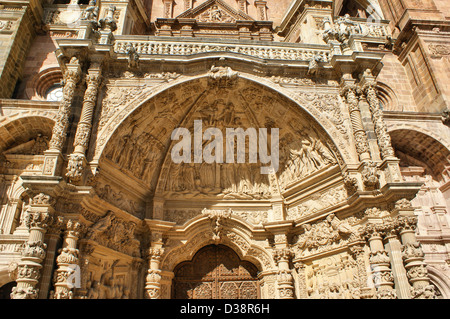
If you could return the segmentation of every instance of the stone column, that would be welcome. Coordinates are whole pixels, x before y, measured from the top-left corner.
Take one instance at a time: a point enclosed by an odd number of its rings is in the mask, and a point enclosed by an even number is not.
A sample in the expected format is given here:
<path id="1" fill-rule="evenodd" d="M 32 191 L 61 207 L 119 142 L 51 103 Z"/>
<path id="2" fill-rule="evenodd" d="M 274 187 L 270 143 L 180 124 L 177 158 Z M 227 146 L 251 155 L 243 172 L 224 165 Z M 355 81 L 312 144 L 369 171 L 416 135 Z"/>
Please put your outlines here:
<path id="1" fill-rule="evenodd" d="M 398 219 L 400 230 L 401 241 L 403 246 L 402 254 L 405 268 L 411 286 L 411 297 L 414 299 L 435 299 L 435 292 L 434 287 L 430 282 L 427 269 L 424 260 L 424 254 L 422 250 L 421 245 L 416 239 L 415 230 L 417 226 L 417 217 L 413 215 L 409 216 L 399 216 Z"/>
<path id="2" fill-rule="evenodd" d="M 41 195 L 37 195 L 33 200 L 30 212 L 27 216 L 27 225 L 29 228 L 29 237 L 23 248 L 21 260 L 18 265 L 17 276 L 17 286 L 12 289 L 11 299 L 36 299 L 38 296 L 38 291 L 37 287 L 40 277 L 40 272 L 42 267 L 42 263 L 45 257 L 47 245 L 44 242 L 44 237 L 48 227 L 48 223 L 51 222 L 53 210 L 48 201 L 36 200 L 37 197 Z M 48 195 L 47 199 L 51 199 Z"/>
<path id="3" fill-rule="evenodd" d="M 148 272 L 146 278 L 145 293 L 145 297 L 149 299 L 161 299 L 161 274 L 160 263 L 161 257 L 164 253 L 164 249 L 158 245 L 149 249 L 149 267 Z"/>
<path id="4" fill-rule="evenodd" d="M 89 69 L 86 78 L 87 88 L 85 92 L 84 97 L 80 120 L 78 124 L 74 142 L 74 151 L 70 156 L 66 175 L 71 182 L 79 182 L 83 176 L 83 172 L 87 164 L 85 154 L 88 148 L 90 135 L 91 135 L 93 115 L 97 99 L 98 91 L 101 79 L 101 66 L 99 62 L 94 62 Z"/>
<path id="5" fill-rule="evenodd" d="M 366 225 L 366 232 L 370 249 L 370 255 L 369 259 L 375 286 L 377 290 L 377 299 L 396 299 L 397 297 L 396 293 L 393 287 L 394 285 L 394 280 L 392 272 L 390 268 L 390 258 L 384 248 L 383 239 L 380 230 L 381 225 L 371 224 Z"/>
<path id="6" fill-rule="evenodd" d="M 347 79 L 350 75 L 344 75 L 341 86 L 341 95 L 345 97 L 349 110 L 352 128 L 355 142 L 356 150 L 361 161 L 366 161 L 371 159 L 368 141 L 366 133 L 362 121 L 361 112 L 359 108 L 358 91 L 357 87 L 354 82 L 354 80 Z"/>
<path id="7" fill-rule="evenodd" d="M 367 101 L 369 105 L 372 116 L 372 120 L 374 124 L 375 132 L 377 136 L 378 143 L 382 157 L 382 159 L 391 158 L 395 158 L 395 153 L 393 148 L 391 144 L 391 139 L 389 134 L 388 134 L 385 122 L 384 123 L 383 113 L 380 106 L 380 101 L 377 94 L 375 77 L 373 77 L 369 69 L 363 74 L 361 85 L 362 85 L 362 89 L 366 96 Z"/>
<path id="8" fill-rule="evenodd" d="M 64 78 L 65 84 L 63 90 L 63 96 L 61 101 L 59 107 L 52 133 L 52 137 L 49 143 L 49 150 L 44 152 L 45 158 L 44 160 L 43 175 L 55 176 L 62 160 L 62 151 L 64 147 L 68 132 L 69 123 L 69 119 L 72 109 L 72 105 L 77 84 L 80 80 L 81 68 L 78 58 L 73 57 L 66 66 L 66 70 L 64 74 Z"/>
<path id="9" fill-rule="evenodd" d="M 292 250 L 286 247 L 284 248 L 276 249 L 273 256 L 275 261 L 278 266 L 277 278 L 279 297 L 281 299 L 294 299 L 294 282 L 291 270 L 290 271 L 289 262 L 293 255 Z"/>
<path id="10" fill-rule="evenodd" d="M 55 272 L 54 284 L 55 286 L 55 291 L 53 295 L 53 299 L 73 299 L 73 287 L 80 288 L 81 286 L 81 273 L 79 265 L 79 251 L 77 248 L 77 244 L 82 226 L 78 221 L 69 220 L 66 222 L 66 226 L 64 238 L 63 247 L 60 251 L 60 253 L 56 260 L 58 269 Z"/>

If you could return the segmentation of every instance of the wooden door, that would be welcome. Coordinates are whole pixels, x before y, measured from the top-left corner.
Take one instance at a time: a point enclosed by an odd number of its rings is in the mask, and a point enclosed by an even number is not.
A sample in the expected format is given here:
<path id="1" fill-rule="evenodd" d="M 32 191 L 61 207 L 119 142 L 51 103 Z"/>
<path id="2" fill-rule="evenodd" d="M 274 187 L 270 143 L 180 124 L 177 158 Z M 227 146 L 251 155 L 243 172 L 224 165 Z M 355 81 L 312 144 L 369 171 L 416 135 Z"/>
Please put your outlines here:
<path id="1" fill-rule="evenodd" d="M 259 299 L 259 282 L 257 278 L 258 270 L 254 265 L 246 261 L 242 261 L 232 249 L 222 245 L 212 245 L 203 248 L 195 255 L 192 261 L 188 262 L 184 262 L 177 266 L 174 272 L 175 276 L 174 278 L 172 296 L 176 299 Z"/>

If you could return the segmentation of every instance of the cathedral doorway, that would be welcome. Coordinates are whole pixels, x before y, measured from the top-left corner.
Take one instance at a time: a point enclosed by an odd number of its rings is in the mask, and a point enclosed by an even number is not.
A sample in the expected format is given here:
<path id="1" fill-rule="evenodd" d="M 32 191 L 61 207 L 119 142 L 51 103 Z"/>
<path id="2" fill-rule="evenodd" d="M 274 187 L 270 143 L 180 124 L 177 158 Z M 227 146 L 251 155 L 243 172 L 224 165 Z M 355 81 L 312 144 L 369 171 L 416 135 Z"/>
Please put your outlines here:
<path id="1" fill-rule="evenodd" d="M 198 251 L 191 261 L 184 262 L 178 265 L 174 271 L 175 275 L 173 285 L 172 297 L 176 299 L 256 299 L 260 298 L 259 280 L 257 279 L 258 269 L 251 263 L 246 261 L 242 261 L 236 253 L 229 247 L 222 245 L 211 245 L 205 247 Z"/>

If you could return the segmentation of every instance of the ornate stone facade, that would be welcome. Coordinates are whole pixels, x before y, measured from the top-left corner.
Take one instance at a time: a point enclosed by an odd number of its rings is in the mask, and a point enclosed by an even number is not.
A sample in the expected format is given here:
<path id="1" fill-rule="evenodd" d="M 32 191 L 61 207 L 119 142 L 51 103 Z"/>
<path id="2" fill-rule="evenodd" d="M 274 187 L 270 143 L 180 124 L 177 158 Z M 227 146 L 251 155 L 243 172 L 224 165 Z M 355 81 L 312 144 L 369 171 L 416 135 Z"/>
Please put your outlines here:
<path id="1" fill-rule="evenodd" d="M 78 2 L 0 2 L 0 28 L 1 44 L 0 105 L 0 295 L 16 299 L 158 299 L 181 298 L 354 299 L 421 299 L 450 298 L 450 143 L 448 75 L 450 26 L 444 2 L 431 0 L 416 8 L 416 2 L 392 1 L 237 0 L 163 1 Z M 173 133 L 180 127 L 193 134 L 192 144 L 199 143 L 202 154 L 190 148 L 181 164 L 172 159 L 178 148 Z M 218 138 L 220 132 L 244 130 L 249 138 L 229 144 Z M 224 156 L 227 161 L 210 163 L 205 158 L 213 143 L 204 136 L 215 131 L 214 157 Z M 279 151 L 277 167 L 262 171 L 276 146 Z M 251 128 L 259 129 L 258 144 L 252 140 Z M 239 159 L 242 153 L 249 154 L 242 163 Z M 217 151 L 226 145 L 226 155 Z M 199 133 L 195 123 L 202 120 Z"/>

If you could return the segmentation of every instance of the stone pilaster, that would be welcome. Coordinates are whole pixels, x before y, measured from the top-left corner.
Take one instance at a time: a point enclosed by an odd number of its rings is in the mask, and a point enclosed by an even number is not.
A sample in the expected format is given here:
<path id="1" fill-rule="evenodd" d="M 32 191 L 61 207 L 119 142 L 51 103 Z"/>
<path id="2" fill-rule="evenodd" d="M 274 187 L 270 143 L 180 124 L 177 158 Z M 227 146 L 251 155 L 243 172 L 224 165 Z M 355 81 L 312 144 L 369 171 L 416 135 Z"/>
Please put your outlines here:
<path id="1" fill-rule="evenodd" d="M 29 228 L 29 237 L 22 250 L 22 256 L 17 268 L 17 286 L 13 288 L 11 295 L 11 299 L 35 299 L 39 296 L 37 287 L 41 275 L 42 263 L 46 255 L 46 250 L 47 246 L 44 242 L 44 236 L 52 220 L 54 212 L 50 204 L 50 196 L 42 194 L 40 194 L 33 198 L 29 214 L 28 213 L 26 223 Z"/>
<path id="2" fill-rule="evenodd" d="M 353 257 L 356 263 L 357 271 L 357 275 L 360 292 L 361 299 L 369 299 L 373 297 L 373 293 L 371 288 L 367 286 L 368 278 L 367 269 L 365 260 L 366 256 L 364 248 L 364 245 L 357 244 L 359 245 L 354 245 L 349 248 L 351 256 Z"/>
<path id="3" fill-rule="evenodd" d="M 66 175 L 71 182 L 79 182 L 81 179 L 87 163 L 86 162 L 85 154 L 89 144 L 89 140 L 92 129 L 92 121 L 100 83 L 101 79 L 101 68 L 100 63 L 94 62 L 88 71 L 86 78 L 87 88 L 85 92 L 84 97 L 80 120 L 78 124 L 74 142 L 74 151 L 70 156 Z"/>
<path id="4" fill-rule="evenodd" d="M 306 268 L 304 263 L 302 262 L 295 262 L 294 265 L 295 268 L 297 273 L 298 295 L 298 299 L 307 299 L 308 297 L 307 289 L 306 284 L 306 273 L 305 275 Z"/>
<path id="5" fill-rule="evenodd" d="M 163 6 L 164 4 L 163 11 L 164 9 L 163 16 L 165 18 L 172 18 L 173 16 L 173 11 L 174 1 L 172 0 L 163 0 Z"/>
<path id="6" fill-rule="evenodd" d="M 79 265 L 79 251 L 77 248 L 77 244 L 82 226 L 78 221 L 74 221 L 69 219 L 66 223 L 66 227 L 64 237 L 63 247 L 60 251 L 60 253 L 56 260 L 58 269 L 56 270 L 54 279 L 55 290 L 53 296 L 54 299 L 73 299 L 73 288 L 75 287 L 80 288 L 81 277 L 81 273 Z"/>
<path id="7" fill-rule="evenodd" d="M 184 10 L 186 11 L 193 8 L 193 0 L 184 0 Z"/>
<path id="8" fill-rule="evenodd" d="M 237 0 L 238 5 L 238 9 L 243 12 L 246 13 L 247 13 L 247 0 Z"/>
<path id="9" fill-rule="evenodd" d="M 262 21 L 263 21 L 267 20 L 267 1 L 255 1 L 255 5 L 257 10 L 257 20 Z"/>
<path id="10" fill-rule="evenodd" d="M 411 297 L 414 299 L 435 299 L 435 290 L 433 285 L 431 285 L 424 259 L 424 254 L 422 250 L 421 245 L 416 239 L 415 230 L 417 226 L 417 216 L 399 216 L 398 219 L 400 230 L 401 241 L 403 246 L 402 254 L 405 268 L 411 287 Z"/>

